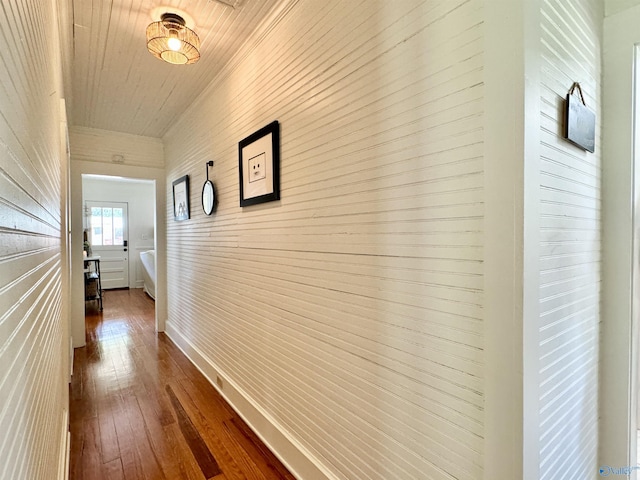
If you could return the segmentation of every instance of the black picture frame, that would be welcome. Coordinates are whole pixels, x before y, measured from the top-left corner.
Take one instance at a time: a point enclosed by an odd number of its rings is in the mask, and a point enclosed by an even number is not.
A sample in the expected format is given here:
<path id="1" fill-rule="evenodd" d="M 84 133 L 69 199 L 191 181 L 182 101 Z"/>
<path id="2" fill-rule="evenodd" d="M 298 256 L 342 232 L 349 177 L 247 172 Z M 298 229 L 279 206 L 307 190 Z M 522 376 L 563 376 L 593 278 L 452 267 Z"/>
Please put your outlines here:
<path id="1" fill-rule="evenodd" d="M 273 201 L 280 199 L 280 179 L 279 175 L 280 155 L 280 130 L 278 121 L 274 121 L 239 142 L 239 174 L 240 206 L 243 207 Z"/>
<path id="2" fill-rule="evenodd" d="M 190 218 L 189 191 L 189 175 L 184 175 L 173 182 L 173 201 L 174 221 L 183 221 Z"/>

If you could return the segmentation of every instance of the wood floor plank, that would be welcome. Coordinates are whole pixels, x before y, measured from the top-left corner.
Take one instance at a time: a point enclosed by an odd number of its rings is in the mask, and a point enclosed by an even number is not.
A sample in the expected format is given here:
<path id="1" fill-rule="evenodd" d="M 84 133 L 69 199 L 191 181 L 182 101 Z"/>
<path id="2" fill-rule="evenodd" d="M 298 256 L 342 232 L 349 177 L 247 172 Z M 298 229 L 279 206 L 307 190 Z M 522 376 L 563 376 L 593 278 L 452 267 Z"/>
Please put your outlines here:
<path id="1" fill-rule="evenodd" d="M 167 427 L 174 426 L 178 423 L 169 411 L 169 422 L 166 414 L 158 414 L 155 407 L 158 403 L 157 399 L 164 399 L 163 392 L 158 391 L 141 396 L 137 396 L 137 400 L 147 429 L 147 435 L 155 455 L 158 460 L 166 478 L 171 479 L 175 478 L 186 479 L 203 480 L 203 476 L 194 472 L 192 466 L 196 465 L 195 471 L 199 470 L 196 463 L 191 461 L 183 462 L 181 456 L 185 454 L 177 448 L 180 442 L 168 435 Z M 182 435 L 179 429 L 169 431 L 172 435 L 180 437 Z"/>
<path id="2" fill-rule="evenodd" d="M 204 476 L 190 449 L 183 440 L 183 436 L 177 423 L 163 427 L 164 432 L 171 449 L 175 454 L 175 460 L 181 476 L 177 478 L 187 480 L 204 480 Z"/>
<path id="3" fill-rule="evenodd" d="M 198 390 L 187 377 L 182 377 L 178 383 L 172 385 L 181 402 L 221 465 L 226 476 L 230 480 L 243 480 L 247 479 L 258 480 L 265 480 L 264 475 L 245 451 L 238 447 L 238 441 L 228 435 L 223 423 L 234 416 L 228 415 L 226 410 L 221 410 L 216 407 L 217 402 L 207 402 L 198 396 Z"/>
<path id="4" fill-rule="evenodd" d="M 100 434 L 101 459 L 104 464 L 109 463 L 120 458 L 120 453 L 113 415 L 111 411 L 107 411 L 99 413 L 98 422 Z"/>
<path id="5" fill-rule="evenodd" d="M 230 430 L 229 436 L 237 441 L 247 453 L 247 457 L 252 459 L 252 462 L 258 466 L 267 480 L 295 480 L 295 478 L 282 464 L 277 458 L 264 444 L 242 419 L 235 416 L 224 422 L 224 426 Z"/>
<path id="6" fill-rule="evenodd" d="M 120 459 L 122 464 L 124 476 L 125 480 L 140 480 L 144 479 L 142 463 L 138 452 L 136 448 L 130 423 L 124 409 L 124 403 L 122 397 L 117 398 L 123 404 L 122 408 L 118 408 L 114 416 L 114 424 L 118 439 L 120 455 Z M 85 480 L 82 476 L 76 480 Z"/>
<path id="7" fill-rule="evenodd" d="M 215 458 L 211 453 L 207 445 L 204 441 L 182 405 L 169 385 L 167 385 L 166 389 L 176 414 L 179 427 L 205 478 L 209 480 L 222 473 L 222 472 Z"/>
<path id="8" fill-rule="evenodd" d="M 120 458 L 117 458 L 109 462 L 104 465 L 105 477 L 109 480 L 124 480 L 124 473 L 122 463 Z"/>
<path id="9" fill-rule="evenodd" d="M 70 421 L 70 434 L 72 439 L 70 447 L 70 455 L 69 464 L 70 478 L 80 479 L 84 477 L 82 469 L 82 445 L 84 441 L 84 429 L 81 420 L 74 419 L 73 421 Z M 73 405 L 71 405 L 70 409 L 74 409 Z"/>
<path id="10" fill-rule="evenodd" d="M 99 429 L 98 421 L 96 417 L 88 417 L 84 422 L 84 439 L 81 452 L 82 457 L 82 471 L 85 476 L 89 475 L 96 480 L 104 480 L 103 474 L 100 448 Z"/>
<path id="11" fill-rule="evenodd" d="M 163 471 L 160 465 L 160 460 L 152 446 L 152 442 L 149 437 L 149 432 L 138 403 L 138 398 L 135 396 L 127 396 L 123 398 L 125 406 L 125 410 L 131 429 L 133 442 L 141 465 L 144 478 L 152 478 L 158 480 L 162 480 L 166 479 Z"/>
<path id="12" fill-rule="evenodd" d="M 71 437 L 70 480 L 290 480 L 294 478 L 223 399 L 217 391 L 166 335 L 154 332 L 154 302 L 140 290 L 106 291 L 103 312 L 89 308 L 86 318 L 87 346 L 76 350 L 70 396 L 71 413 L 70 424 Z M 200 446 L 194 446 L 193 439 L 200 437 Z"/>

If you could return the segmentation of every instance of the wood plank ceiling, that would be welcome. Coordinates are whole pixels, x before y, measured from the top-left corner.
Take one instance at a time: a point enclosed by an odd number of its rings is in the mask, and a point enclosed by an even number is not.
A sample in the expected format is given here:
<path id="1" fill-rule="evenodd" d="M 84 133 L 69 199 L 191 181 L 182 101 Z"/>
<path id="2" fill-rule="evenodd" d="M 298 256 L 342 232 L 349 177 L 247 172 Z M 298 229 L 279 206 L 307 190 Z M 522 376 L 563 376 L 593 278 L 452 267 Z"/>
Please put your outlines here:
<path id="1" fill-rule="evenodd" d="M 74 46 L 72 72 L 72 125 L 88 127 L 153 137 L 162 137 L 177 116 L 183 112 L 222 69 L 280 0 L 73 0 L 73 38 Z M 185 13 L 194 21 L 192 27 L 201 39 L 201 58 L 197 63 L 190 65 L 172 65 L 158 60 L 147 51 L 145 35 L 147 25 L 165 11 Z"/>

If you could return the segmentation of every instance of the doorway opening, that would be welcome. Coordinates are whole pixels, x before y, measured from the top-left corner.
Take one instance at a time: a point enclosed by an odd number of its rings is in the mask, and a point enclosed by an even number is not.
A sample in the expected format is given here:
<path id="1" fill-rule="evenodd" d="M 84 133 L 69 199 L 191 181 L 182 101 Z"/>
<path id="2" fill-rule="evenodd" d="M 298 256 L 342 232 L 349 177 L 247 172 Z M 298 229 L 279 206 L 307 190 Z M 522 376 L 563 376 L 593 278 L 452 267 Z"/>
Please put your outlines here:
<path id="1" fill-rule="evenodd" d="M 148 293 L 148 270 L 142 260 L 147 252 L 155 252 L 156 185 L 154 180 L 87 174 L 82 174 L 83 227 L 86 241 L 84 248 L 88 256 L 100 257 L 102 289 L 107 292 L 103 299 L 103 303 L 108 302 L 108 290 L 116 289 L 143 289 Z"/>

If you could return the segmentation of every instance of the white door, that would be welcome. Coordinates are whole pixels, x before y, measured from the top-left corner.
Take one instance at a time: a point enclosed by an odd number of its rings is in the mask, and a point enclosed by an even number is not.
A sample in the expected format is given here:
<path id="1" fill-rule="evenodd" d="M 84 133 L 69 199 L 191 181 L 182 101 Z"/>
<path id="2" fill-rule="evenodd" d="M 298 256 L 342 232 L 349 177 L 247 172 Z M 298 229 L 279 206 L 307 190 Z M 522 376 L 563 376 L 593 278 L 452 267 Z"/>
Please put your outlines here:
<path id="1" fill-rule="evenodd" d="M 89 232 L 88 239 L 91 245 L 92 255 L 100 257 L 101 282 L 103 289 L 129 288 L 128 221 L 128 214 L 127 203 L 118 202 L 86 201 L 88 216 Z"/>

